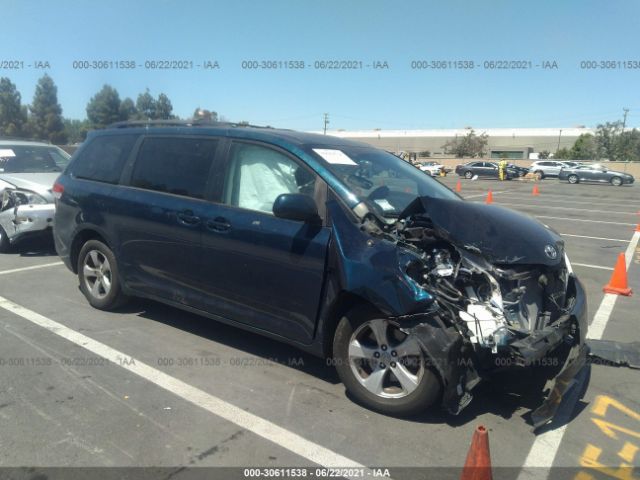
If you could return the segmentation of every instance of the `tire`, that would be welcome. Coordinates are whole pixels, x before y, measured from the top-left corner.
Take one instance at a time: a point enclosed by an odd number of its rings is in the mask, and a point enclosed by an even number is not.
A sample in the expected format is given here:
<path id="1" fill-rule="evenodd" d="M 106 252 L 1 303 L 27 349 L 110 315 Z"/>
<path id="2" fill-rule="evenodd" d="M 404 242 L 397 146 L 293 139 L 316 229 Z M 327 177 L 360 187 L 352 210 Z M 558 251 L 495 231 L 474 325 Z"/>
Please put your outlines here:
<path id="1" fill-rule="evenodd" d="M 534 172 L 534 173 L 540 180 L 544 179 L 545 176 L 543 171 L 539 170 L 537 171 Z"/>
<path id="2" fill-rule="evenodd" d="M 621 177 L 620 177 L 615 176 L 611 178 L 610 181 L 613 186 L 622 186 L 623 182 Z"/>
<path id="3" fill-rule="evenodd" d="M 471 179 L 473 176 L 473 172 L 469 171 L 465 171 L 463 176 L 467 179 Z"/>
<path id="4" fill-rule="evenodd" d="M 577 175 L 574 174 L 570 174 L 567 179 L 570 184 L 575 184 L 579 183 L 579 179 Z"/>
<path id="5" fill-rule="evenodd" d="M 108 246 L 97 240 L 89 240 L 83 246 L 78 257 L 78 262 L 77 266 L 80 289 L 91 305 L 95 308 L 108 311 L 113 310 L 123 305 L 129 299 L 122 292 L 118 268 L 115 256 Z"/>
<path id="6" fill-rule="evenodd" d="M 0 226 L 0 253 L 5 253 L 9 251 L 11 246 L 8 236 L 2 226 Z"/>
<path id="7" fill-rule="evenodd" d="M 409 416 L 422 412 L 437 401 L 441 393 L 441 385 L 437 374 L 426 365 L 425 354 L 415 340 L 401 332 L 395 325 L 373 310 L 368 308 L 357 307 L 342 317 L 337 326 L 333 342 L 334 359 L 338 375 L 349 393 L 360 403 L 369 409 L 393 416 Z M 395 372 L 402 376 L 403 384 L 397 376 Z M 375 338 L 380 338 L 384 343 L 380 344 Z M 369 379 L 380 380 L 374 383 Z M 401 348 L 407 355 L 402 355 Z"/>

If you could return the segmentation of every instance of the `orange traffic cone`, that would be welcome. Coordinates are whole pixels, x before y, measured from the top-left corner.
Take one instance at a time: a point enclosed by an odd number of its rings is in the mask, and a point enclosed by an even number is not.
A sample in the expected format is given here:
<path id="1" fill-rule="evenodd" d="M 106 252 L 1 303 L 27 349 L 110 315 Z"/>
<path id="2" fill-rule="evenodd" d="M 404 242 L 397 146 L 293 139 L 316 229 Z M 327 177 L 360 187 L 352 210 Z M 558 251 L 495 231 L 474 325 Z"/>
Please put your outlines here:
<path id="1" fill-rule="evenodd" d="M 493 202 L 493 196 L 492 191 L 493 190 L 489 189 L 485 202 L 487 204 L 492 204 Z"/>
<path id="2" fill-rule="evenodd" d="M 608 284 L 603 287 L 603 292 L 608 293 L 629 296 L 632 294 L 632 289 L 628 287 L 627 278 L 625 254 L 620 252 L 613 273 Z"/>
<path id="3" fill-rule="evenodd" d="M 488 433 L 485 427 L 481 425 L 476 428 L 473 435 L 470 447 L 460 479 L 463 480 L 492 480 L 491 462 L 489 444 Z"/>
<path id="4" fill-rule="evenodd" d="M 532 195 L 534 196 L 538 196 L 540 195 L 540 191 L 538 185 L 536 184 L 535 183 L 532 191 Z"/>
<path id="5" fill-rule="evenodd" d="M 456 185 L 455 190 L 457 192 L 461 192 L 461 182 L 462 181 L 458 180 Z"/>
<path id="6" fill-rule="evenodd" d="M 640 232 L 640 223 L 638 223 L 635 229 L 635 232 Z"/>

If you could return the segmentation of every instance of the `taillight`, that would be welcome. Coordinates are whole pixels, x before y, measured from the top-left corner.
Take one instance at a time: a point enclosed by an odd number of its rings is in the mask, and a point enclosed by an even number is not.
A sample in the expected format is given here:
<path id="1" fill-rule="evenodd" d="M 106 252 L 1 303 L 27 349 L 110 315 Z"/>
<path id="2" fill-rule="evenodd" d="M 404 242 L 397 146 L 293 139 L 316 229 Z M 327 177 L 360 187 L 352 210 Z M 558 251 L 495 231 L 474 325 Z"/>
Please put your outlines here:
<path id="1" fill-rule="evenodd" d="M 53 184 L 52 193 L 55 199 L 60 199 L 64 191 L 64 186 L 57 182 Z"/>

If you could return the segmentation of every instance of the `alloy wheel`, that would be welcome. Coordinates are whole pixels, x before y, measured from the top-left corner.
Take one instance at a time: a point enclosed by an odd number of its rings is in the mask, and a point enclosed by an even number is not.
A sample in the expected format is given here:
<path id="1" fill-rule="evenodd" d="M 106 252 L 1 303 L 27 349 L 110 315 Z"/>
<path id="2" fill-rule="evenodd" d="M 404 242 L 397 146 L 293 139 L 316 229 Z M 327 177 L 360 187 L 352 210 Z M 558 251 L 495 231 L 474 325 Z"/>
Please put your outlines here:
<path id="1" fill-rule="evenodd" d="M 416 340 L 404 333 L 395 325 L 384 319 L 375 319 L 364 323 L 353 333 L 350 339 L 348 349 L 348 360 L 351 369 L 358 382 L 371 393 L 380 397 L 389 398 L 402 398 L 412 393 L 419 386 L 425 371 L 424 360 L 422 350 Z"/>
<path id="2" fill-rule="evenodd" d="M 112 282 L 112 274 L 110 265 L 108 260 L 104 254 L 97 250 L 90 250 L 85 257 L 83 268 L 83 276 L 87 289 L 94 298 L 101 299 L 106 297 L 110 293 Z"/>

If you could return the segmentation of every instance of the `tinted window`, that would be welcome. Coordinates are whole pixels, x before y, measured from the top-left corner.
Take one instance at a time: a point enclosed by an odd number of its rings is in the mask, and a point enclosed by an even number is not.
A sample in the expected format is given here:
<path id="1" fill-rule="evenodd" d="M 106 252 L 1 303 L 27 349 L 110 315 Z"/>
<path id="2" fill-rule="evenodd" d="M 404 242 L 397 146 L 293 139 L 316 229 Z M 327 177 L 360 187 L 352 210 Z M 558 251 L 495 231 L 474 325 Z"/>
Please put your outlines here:
<path id="1" fill-rule="evenodd" d="M 188 138 L 147 138 L 142 145 L 135 164 L 131 180 L 131 185 L 140 188 L 203 199 L 209 171 L 214 157 L 218 141 L 214 139 Z"/>
<path id="2" fill-rule="evenodd" d="M 273 213 L 273 204 L 279 195 L 285 193 L 300 193 L 313 196 L 315 184 L 315 175 L 282 153 L 260 145 L 235 143 L 231 148 L 229 165 L 225 181 L 224 200 L 227 204 L 266 213 Z"/>
<path id="3" fill-rule="evenodd" d="M 71 175 L 80 178 L 109 183 L 118 183 L 123 166 L 132 148 L 138 137 L 137 135 L 105 135 L 94 138 L 79 154 L 72 164 Z"/>
<path id="4" fill-rule="evenodd" d="M 468 165 L 471 167 L 480 167 L 482 166 L 482 162 L 475 162 Z"/>

